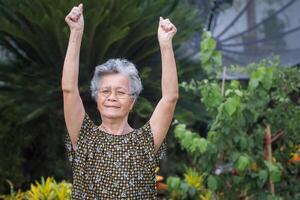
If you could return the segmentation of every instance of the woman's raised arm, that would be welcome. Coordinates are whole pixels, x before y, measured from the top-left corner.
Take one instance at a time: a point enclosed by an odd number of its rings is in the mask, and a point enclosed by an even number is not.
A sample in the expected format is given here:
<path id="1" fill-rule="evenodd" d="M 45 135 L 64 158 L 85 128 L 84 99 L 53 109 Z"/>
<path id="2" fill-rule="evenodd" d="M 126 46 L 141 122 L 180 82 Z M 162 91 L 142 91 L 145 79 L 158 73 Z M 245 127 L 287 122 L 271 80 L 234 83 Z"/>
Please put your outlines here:
<path id="1" fill-rule="evenodd" d="M 165 138 L 169 128 L 172 121 L 173 116 L 176 104 L 179 97 L 178 86 L 177 72 L 175 59 L 172 44 L 172 39 L 175 34 L 177 30 L 175 26 L 171 23 L 169 19 L 164 19 L 161 17 L 159 22 L 158 33 L 158 38 L 161 52 L 162 66 L 162 78 L 161 82 L 162 90 L 162 97 L 155 109 L 150 119 L 150 125 L 153 133 L 154 139 L 155 150 L 157 151 Z"/>
<path id="2" fill-rule="evenodd" d="M 83 104 L 79 94 L 78 86 L 79 64 L 79 59 L 81 42 L 84 28 L 83 10 L 83 6 L 81 3 L 79 6 L 73 7 L 69 14 L 66 16 L 65 21 L 69 26 L 70 30 L 70 34 L 69 41 L 64 63 L 63 69 L 62 82 L 61 81 L 62 86 L 64 107 L 64 117 L 68 132 L 69 133 L 73 148 L 75 151 L 77 148 L 77 142 L 79 134 L 80 128 L 82 124 L 85 112 Z"/>

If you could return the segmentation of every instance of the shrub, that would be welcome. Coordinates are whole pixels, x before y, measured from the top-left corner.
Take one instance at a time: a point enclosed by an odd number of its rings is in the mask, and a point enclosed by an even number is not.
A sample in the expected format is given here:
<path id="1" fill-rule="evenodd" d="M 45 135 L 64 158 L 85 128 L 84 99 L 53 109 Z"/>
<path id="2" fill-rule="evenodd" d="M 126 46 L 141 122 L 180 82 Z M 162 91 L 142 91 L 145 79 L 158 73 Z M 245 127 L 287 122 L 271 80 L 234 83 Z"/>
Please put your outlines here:
<path id="1" fill-rule="evenodd" d="M 238 70 L 249 74 L 249 81 L 242 83 L 235 80 L 227 82 L 222 86 L 216 76 L 217 69 L 221 67 L 221 57 L 219 53 L 215 53 L 215 43 L 209 33 L 204 33 L 204 37 L 201 52 L 202 64 L 206 67 L 209 78 L 201 81 L 195 80 L 188 83 L 183 83 L 182 87 L 189 91 L 201 93 L 201 101 L 206 107 L 211 118 L 208 127 L 207 137 L 201 137 L 199 133 L 192 130 L 182 123 L 177 124 L 175 131 L 175 136 L 179 141 L 183 149 L 185 149 L 193 159 L 192 165 L 196 170 L 198 174 L 206 174 L 201 182 L 206 188 L 213 192 L 218 199 L 298 199 L 300 195 L 299 175 L 300 163 L 290 159 L 291 153 L 295 153 L 300 140 L 300 92 L 300 70 L 296 68 L 281 68 L 278 60 L 264 60 L 259 63 L 253 64 Z M 171 189 L 175 181 L 169 181 Z M 184 191 L 181 186 L 178 193 Z"/>
<path id="2" fill-rule="evenodd" d="M 0 196 L 5 200 L 66 200 L 71 199 L 71 184 L 64 181 L 57 183 L 52 177 L 48 177 L 46 180 L 42 177 L 40 182 L 36 181 L 35 182 L 35 183 L 30 185 L 30 190 L 29 190 L 25 192 L 20 192 L 22 191 L 15 192 L 11 183 L 10 182 L 11 191 L 9 195 L 4 195 Z"/>

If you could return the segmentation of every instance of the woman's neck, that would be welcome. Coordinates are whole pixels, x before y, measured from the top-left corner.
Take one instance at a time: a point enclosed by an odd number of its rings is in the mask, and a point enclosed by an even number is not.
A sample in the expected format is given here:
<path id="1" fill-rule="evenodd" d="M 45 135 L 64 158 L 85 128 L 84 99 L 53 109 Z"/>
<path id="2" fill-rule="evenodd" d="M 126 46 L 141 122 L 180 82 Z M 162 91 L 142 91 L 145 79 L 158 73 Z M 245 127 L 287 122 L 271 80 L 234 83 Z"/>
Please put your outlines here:
<path id="1" fill-rule="evenodd" d="M 102 122 L 100 126 L 99 125 L 99 129 L 108 133 L 115 135 L 123 135 L 128 133 L 132 131 L 133 130 L 129 125 L 127 119 L 127 118 L 120 119 L 114 118 L 116 119 L 102 118 Z"/>

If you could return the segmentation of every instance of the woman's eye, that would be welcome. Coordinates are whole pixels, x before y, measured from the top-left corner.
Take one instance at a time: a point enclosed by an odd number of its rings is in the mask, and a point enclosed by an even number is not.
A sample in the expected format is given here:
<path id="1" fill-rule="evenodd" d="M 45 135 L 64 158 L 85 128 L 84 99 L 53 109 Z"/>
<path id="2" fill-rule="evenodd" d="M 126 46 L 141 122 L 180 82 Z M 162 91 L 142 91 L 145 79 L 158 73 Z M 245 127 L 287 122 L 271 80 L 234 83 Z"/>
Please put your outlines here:
<path id="1" fill-rule="evenodd" d="M 101 93 L 106 94 L 110 93 L 110 91 L 108 90 L 102 90 Z"/>
<path id="2" fill-rule="evenodd" d="M 120 95 L 124 95 L 126 93 L 122 91 L 117 91 L 117 94 Z"/>

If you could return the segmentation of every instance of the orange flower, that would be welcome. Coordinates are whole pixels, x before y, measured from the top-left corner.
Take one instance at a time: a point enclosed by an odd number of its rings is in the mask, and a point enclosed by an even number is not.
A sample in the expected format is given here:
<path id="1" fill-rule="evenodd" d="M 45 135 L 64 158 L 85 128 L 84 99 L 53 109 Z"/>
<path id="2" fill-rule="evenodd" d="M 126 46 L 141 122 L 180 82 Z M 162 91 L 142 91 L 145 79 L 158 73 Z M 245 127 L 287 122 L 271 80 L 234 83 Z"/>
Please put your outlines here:
<path id="1" fill-rule="evenodd" d="M 157 190 L 160 191 L 167 191 L 168 187 L 167 184 L 161 182 L 157 182 L 159 183 L 156 183 Z"/>
<path id="2" fill-rule="evenodd" d="M 300 162 L 300 154 L 298 153 L 294 153 L 293 152 L 292 157 L 289 161 L 289 163 L 295 163 L 293 164 L 298 163 Z"/>
<path id="3" fill-rule="evenodd" d="M 164 177 L 159 175 L 156 175 L 156 181 L 159 182 L 164 180 Z"/>

